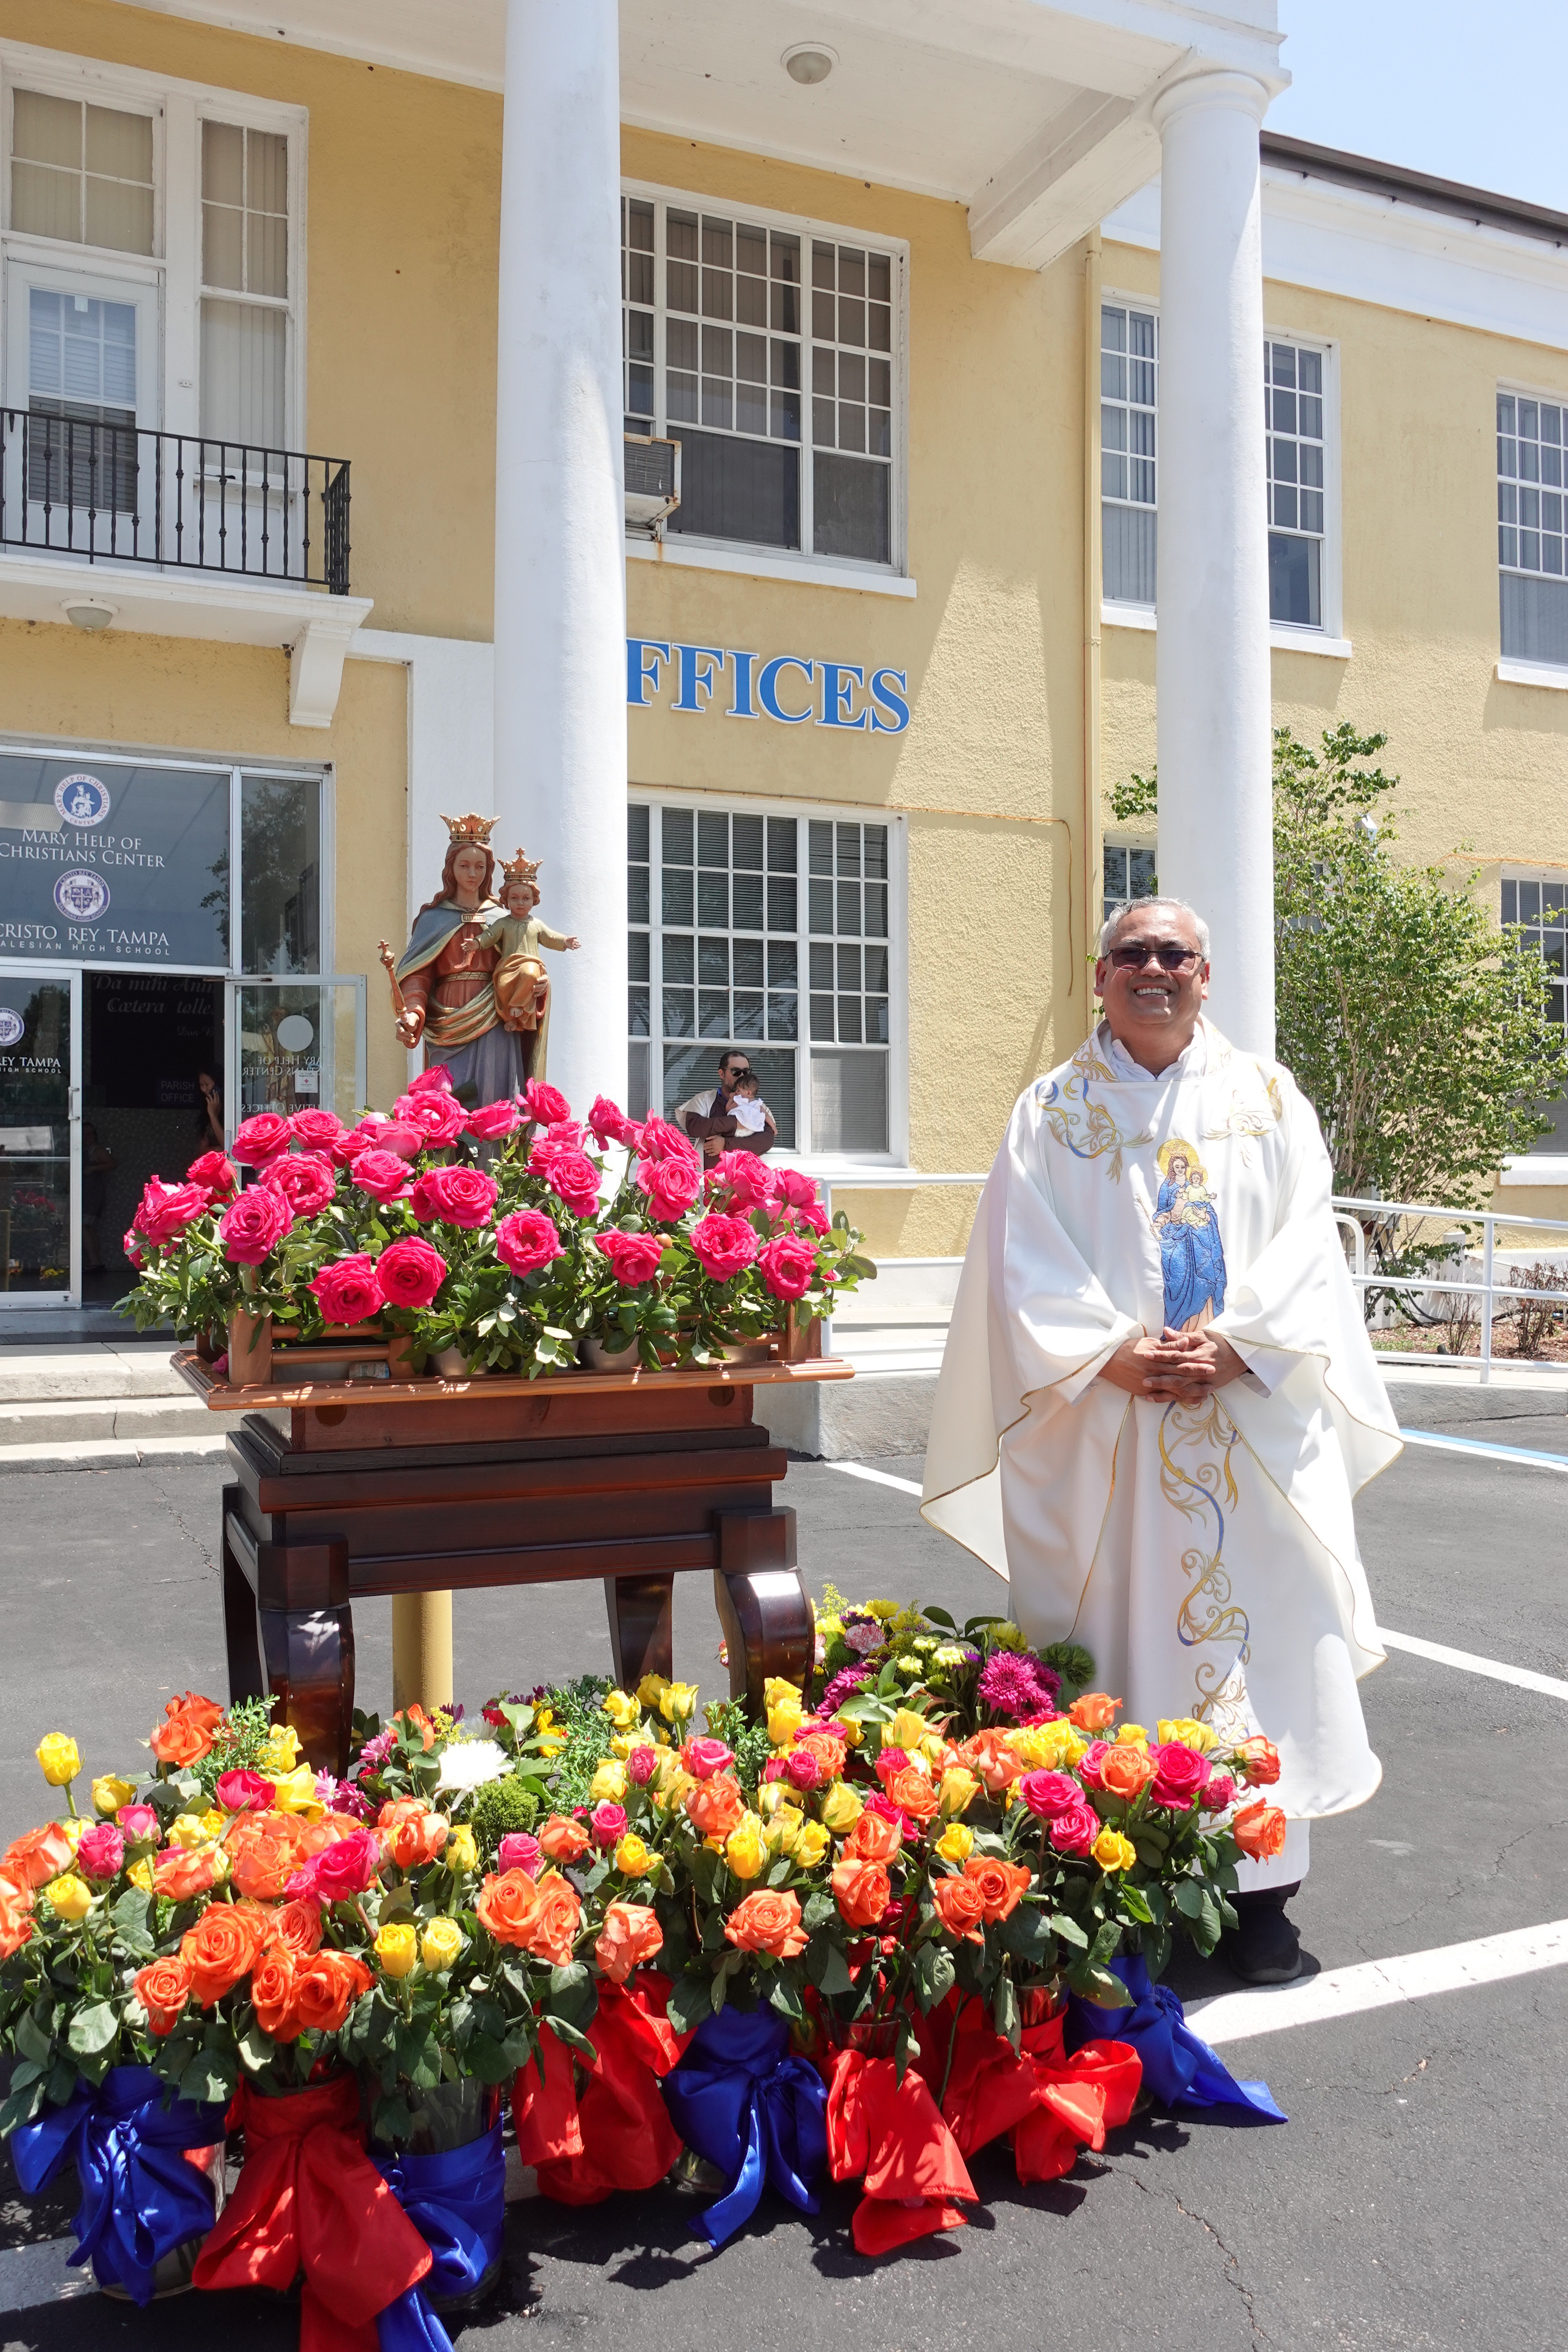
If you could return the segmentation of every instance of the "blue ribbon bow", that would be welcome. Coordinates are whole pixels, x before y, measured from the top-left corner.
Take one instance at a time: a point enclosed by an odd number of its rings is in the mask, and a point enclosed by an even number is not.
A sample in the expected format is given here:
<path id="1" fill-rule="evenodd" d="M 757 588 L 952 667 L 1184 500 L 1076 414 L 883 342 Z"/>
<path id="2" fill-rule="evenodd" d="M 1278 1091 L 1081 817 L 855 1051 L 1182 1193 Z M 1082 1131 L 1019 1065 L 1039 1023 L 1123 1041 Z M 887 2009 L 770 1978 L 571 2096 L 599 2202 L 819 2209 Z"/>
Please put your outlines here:
<path id="1" fill-rule="evenodd" d="M 16 2127 L 10 2140 L 15 2170 L 25 2193 L 35 2196 L 53 2181 L 68 2163 L 75 2163 L 82 2200 L 72 2225 L 79 2244 L 68 2259 L 73 2267 L 90 2261 L 100 2286 L 120 2286 L 140 2305 L 153 2300 L 156 2265 L 165 2256 L 214 2226 L 214 2200 L 210 2180 L 184 2159 L 184 2150 L 219 2145 L 226 2137 L 226 2108 L 221 2105 L 167 2099 L 168 2086 L 149 2066 L 111 2067 L 97 2091 L 79 2080 L 69 2102 Z"/>
<path id="2" fill-rule="evenodd" d="M 1271 2122 L 1288 2120 L 1262 2081 L 1237 2081 L 1207 2044 L 1186 2025 L 1182 2000 L 1167 1985 L 1152 1983 L 1142 1957 L 1125 1954 L 1109 1963 L 1110 1971 L 1121 1979 L 1131 1997 L 1130 2007 L 1106 2010 L 1076 1995 L 1069 1996 L 1065 2032 L 1066 2045 L 1069 2054 L 1092 2039 L 1118 2040 L 1130 2043 L 1140 2055 L 1144 2084 L 1165 2107 L 1206 2108 L 1220 2105 L 1241 2105 Z"/>
<path id="3" fill-rule="evenodd" d="M 479 2138 L 452 2149 L 424 2155 L 405 2153 L 392 2160 L 374 2158 L 404 2210 L 433 2251 L 433 2266 L 417 2285 L 400 2295 L 376 2316 L 381 2352 L 452 2352 L 451 2339 L 428 2298 L 450 2299 L 472 2293 L 500 2255 L 504 2225 L 505 2161 L 500 2121 Z"/>
<path id="4" fill-rule="evenodd" d="M 745 2014 L 729 2006 L 702 2021 L 681 2061 L 661 2085 L 672 2120 L 688 2147 L 722 2171 L 731 2187 L 695 2221 L 695 2229 L 715 2248 L 749 2219 L 759 2204 L 764 2179 L 801 2210 L 816 2213 L 819 2204 L 812 2186 L 826 2169 L 826 2088 L 814 2065 L 788 2055 L 788 2028 L 775 2013 L 763 2010 Z"/>

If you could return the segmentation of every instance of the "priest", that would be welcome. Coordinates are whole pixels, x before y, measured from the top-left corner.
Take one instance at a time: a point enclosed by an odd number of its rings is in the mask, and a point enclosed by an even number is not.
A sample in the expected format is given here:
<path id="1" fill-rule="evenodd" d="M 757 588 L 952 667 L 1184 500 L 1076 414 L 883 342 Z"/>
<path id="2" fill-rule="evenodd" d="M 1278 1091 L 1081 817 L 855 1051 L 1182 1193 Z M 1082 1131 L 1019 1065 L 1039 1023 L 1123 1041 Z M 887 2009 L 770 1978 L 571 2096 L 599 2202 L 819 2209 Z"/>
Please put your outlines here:
<path id="1" fill-rule="evenodd" d="M 1195 1717 L 1226 1740 L 1260 1733 L 1279 1750 L 1279 1781 L 1268 1793 L 1289 1821 L 1282 1853 L 1240 1865 L 1239 1925 L 1225 1953 L 1247 1981 L 1284 1982 L 1300 1971 L 1299 1936 L 1284 1907 L 1309 1865 L 1309 1822 L 1364 1803 L 1379 1783 L 1356 1683 L 1384 1659 L 1355 1538 L 1352 1497 L 1398 1454 L 1400 1443 L 1331 1212 L 1331 1168 L 1313 1111 L 1282 1066 L 1234 1048 L 1202 1014 L 1209 977 L 1207 925 L 1184 902 L 1144 898 L 1104 925 L 1095 978 L 1105 1017 L 1079 1051 L 1020 1097 L 983 1195 L 958 1288 L 926 1453 L 923 1516 L 1011 1580 L 1011 1613 L 1037 1645 L 1070 1637 L 1093 1653 L 1099 1683 L 1153 1733 L 1159 1717 Z"/>

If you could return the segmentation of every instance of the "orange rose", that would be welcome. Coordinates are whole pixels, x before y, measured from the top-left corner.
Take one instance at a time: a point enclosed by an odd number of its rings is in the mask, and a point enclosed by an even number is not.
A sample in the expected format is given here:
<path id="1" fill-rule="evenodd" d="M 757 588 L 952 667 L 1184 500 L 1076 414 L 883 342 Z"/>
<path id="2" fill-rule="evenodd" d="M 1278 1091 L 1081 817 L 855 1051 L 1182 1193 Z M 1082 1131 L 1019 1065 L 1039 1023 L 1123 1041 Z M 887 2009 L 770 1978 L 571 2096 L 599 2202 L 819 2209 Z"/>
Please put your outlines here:
<path id="1" fill-rule="evenodd" d="M 960 1762 L 978 1777 L 991 1796 L 999 1795 L 1022 1774 L 1026 1767 L 1007 1744 L 1005 1733 L 995 1727 L 979 1732 L 963 1743 L 956 1752 Z"/>
<path id="2" fill-rule="evenodd" d="M 721 1771 L 700 1782 L 686 1793 L 685 1809 L 690 1820 L 704 1837 L 725 1840 L 739 1824 L 747 1809 L 742 1792 L 731 1772 Z"/>
<path id="3" fill-rule="evenodd" d="M 569 1864 L 577 1860 L 586 1850 L 590 1843 L 589 1833 L 577 1822 L 553 1813 L 538 1833 L 539 1843 L 543 1853 L 549 1859 L 561 1864 Z"/>
<path id="4" fill-rule="evenodd" d="M 420 1799 L 405 1797 L 384 1804 L 375 1822 L 386 1856 L 405 1873 L 433 1859 L 442 1850 L 449 1832 L 449 1822 Z"/>
<path id="5" fill-rule="evenodd" d="M 582 1903 L 574 1888 L 563 1878 L 552 1872 L 542 1878 L 537 1888 L 537 1905 L 531 1920 L 525 1948 L 558 1967 L 569 1966 L 574 1957 L 574 1945 L 582 1925 Z"/>
<path id="6" fill-rule="evenodd" d="M 662 1931 L 651 1906 L 616 1901 L 607 1906 L 604 1927 L 594 1946 L 595 1958 L 603 1975 L 611 1982 L 622 1986 L 634 1969 L 656 1956 L 663 1947 Z"/>
<path id="7" fill-rule="evenodd" d="M 171 1719 L 178 1716 L 185 1717 L 205 1731 L 213 1732 L 223 1720 L 225 1710 L 221 1704 L 188 1689 L 165 1703 L 165 1717 Z"/>
<path id="8" fill-rule="evenodd" d="M 30 1916 L 33 1906 L 33 1891 L 13 1880 L 0 1876 L 0 1961 L 7 1959 L 32 1937 L 33 1928 Z"/>
<path id="9" fill-rule="evenodd" d="M 392 1718 L 393 1722 L 405 1721 L 410 1728 L 420 1732 L 423 1751 L 427 1752 L 434 1744 L 437 1735 L 435 1728 L 422 1706 L 416 1703 L 411 1703 L 406 1709 L 395 1711 Z"/>
<path id="10" fill-rule="evenodd" d="M 879 1926 L 889 1905 L 892 1896 L 888 1872 L 879 1864 L 847 1854 L 835 1865 L 830 1880 L 840 1914 L 847 1924 L 859 1928 Z"/>
<path id="11" fill-rule="evenodd" d="M 801 1906 L 795 1893 L 758 1890 L 747 1895 L 725 1921 L 724 1937 L 740 1950 L 764 1953 L 780 1959 L 795 1958 L 807 1948 L 809 1937 L 801 1924 Z"/>
<path id="12" fill-rule="evenodd" d="M 1275 1859 L 1283 1851 L 1288 1820 L 1282 1811 L 1259 1800 L 1236 1814 L 1229 1825 L 1242 1853 L 1255 1862 Z"/>
<path id="13" fill-rule="evenodd" d="M 213 1887 L 216 1877 L 216 1853 L 213 1847 L 195 1849 L 171 1848 L 153 1859 L 153 1884 L 156 1894 L 174 1902 L 187 1901 Z"/>
<path id="14" fill-rule="evenodd" d="M 841 1850 L 847 1858 L 884 1865 L 891 1862 L 900 1851 L 902 1841 L 901 1826 L 879 1814 L 864 1810 L 855 1822 Z"/>
<path id="15" fill-rule="evenodd" d="M 843 1776 L 847 1759 L 847 1748 L 844 1741 L 827 1733 L 815 1732 L 797 1738 L 795 1743 L 795 1748 L 811 1754 L 818 1764 L 820 1786 Z"/>
<path id="16" fill-rule="evenodd" d="M 215 1903 L 182 1938 L 179 1954 L 190 1965 L 193 1993 L 200 2008 L 208 2009 L 249 1972 L 260 1953 L 265 1931 L 258 1915 L 228 1903 Z"/>
<path id="17" fill-rule="evenodd" d="M 74 1854 L 72 1845 L 58 1823 L 48 1823 L 21 1834 L 0 1857 L 0 1871 L 22 1886 L 35 1890 L 68 1869 Z"/>
<path id="18" fill-rule="evenodd" d="M 192 1989 L 192 1969 L 184 1958 L 167 1955 L 138 1971 L 133 1979 L 133 1991 L 147 2013 L 149 2032 L 157 2039 L 170 2035 L 185 2007 Z"/>
<path id="19" fill-rule="evenodd" d="M 1108 1792 L 1123 1799 L 1132 1800 L 1156 1777 L 1157 1766 L 1146 1751 L 1131 1746 L 1117 1745 L 1109 1748 L 1100 1760 L 1099 1769 L 1102 1785 Z"/>
<path id="20" fill-rule="evenodd" d="M 342 2027 L 354 2002 L 375 1983 L 373 1972 L 362 1961 L 336 1949 L 322 1949 L 296 1972 L 294 1997 L 298 2026 L 300 2031 L 337 2032 Z"/>
<path id="21" fill-rule="evenodd" d="M 887 1785 L 887 1794 L 906 1814 L 921 1822 L 931 1819 L 938 1810 L 938 1798 L 930 1780 L 915 1767 L 910 1766 L 896 1773 Z"/>
<path id="22" fill-rule="evenodd" d="M 301 2027 L 296 2006 L 298 1963 L 294 1953 L 283 1942 L 275 1942 L 266 1949 L 251 1974 L 250 1995 L 258 2027 L 275 2042 L 290 2042 L 297 2040 Z"/>
<path id="23" fill-rule="evenodd" d="M 320 1909 L 315 1903 L 302 1900 L 288 1901 L 276 1910 L 261 1914 L 264 1947 L 269 1949 L 283 1948 L 296 1960 L 307 1959 L 321 1948 L 322 1935 Z"/>
<path id="24" fill-rule="evenodd" d="M 502 1874 L 487 1875 L 473 1906 L 479 1922 L 497 1942 L 521 1948 L 527 1945 L 539 1903 L 539 1891 L 533 1879 L 523 1870 L 515 1867 Z"/>
<path id="25" fill-rule="evenodd" d="M 1079 1730 L 1089 1733 L 1100 1733 L 1108 1729 L 1123 1703 L 1120 1697 L 1112 1698 L 1102 1693 L 1087 1693 L 1080 1696 L 1068 1709 L 1069 1720 Z"/>
<path id="26" fill-rule="evenodd" d="M 160 1761 L 184 1767 L 205 1756 L 213 1746 L 215 1731 L 223 1719 L 223 1709 L 216 1703 L 188 1691 L 166 1703 L 165 1722 L 154 1729 L 149 1745 Z"/>
<path id="27" fill-rule="evenodd" d="M 1265 1786 L 1276 1784 L 1280 1777 L 1281 1764 L 1277 1747 L 1262 1735 L 1256 1735 L 1240 1743 L 1234 1752 L 1233 1761 L 1242 1779 L 1250 1786 Z"/>
<path id="28" fill-rule="evenodd" d="M 287 1880 L 306 1858 L 305 1824 L 295 1816 L 274 1811 L 239 1814 L 231 1822 L 223 1841 L 231 1861 L 233 1885 L 237 1894 L 269 1903 L 283 1898 Z"/>
<path id="29" fill-rule="evenodd" d="M 973 1854 L 964 1865 L 964 1877 L 975 1885 L 981 1896 L 986 1922 L 1008 1918 L 1031 1882 L 1031 1873 L 1026 1867 Z"/>
<path id="30" fill-rule="evenodd" d="M 984 1942 L 981 1925 L 986 1916 L 984 1895 L 973 1878 L 966 1876 L 945 1876 L 931 1881 L 931 1896 L 943 1927 L 956 1940 L 966 1939 L 980 1944 Z"/>

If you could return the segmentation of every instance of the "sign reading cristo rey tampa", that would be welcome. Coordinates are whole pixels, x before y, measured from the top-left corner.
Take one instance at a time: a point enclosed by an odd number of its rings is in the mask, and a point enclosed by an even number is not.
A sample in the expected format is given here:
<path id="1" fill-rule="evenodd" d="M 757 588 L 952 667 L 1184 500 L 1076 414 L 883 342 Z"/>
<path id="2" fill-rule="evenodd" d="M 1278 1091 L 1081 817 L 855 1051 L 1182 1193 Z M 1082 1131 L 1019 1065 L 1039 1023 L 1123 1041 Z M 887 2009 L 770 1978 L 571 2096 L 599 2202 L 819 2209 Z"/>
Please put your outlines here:
<path id="1" fill-rule="evenodd" d="M 910 726 L 907 674 L 901 670 L 785 653 L 765 658 L 752 651 L 627 637 L 627 703 L 634 708 L 650 708 L 661 701 L 670 709 L 700 715 L 712 709 L 731 719 L 766 719 L 786 725 L 814 724 L 850 731 L 899 734 Z"/>

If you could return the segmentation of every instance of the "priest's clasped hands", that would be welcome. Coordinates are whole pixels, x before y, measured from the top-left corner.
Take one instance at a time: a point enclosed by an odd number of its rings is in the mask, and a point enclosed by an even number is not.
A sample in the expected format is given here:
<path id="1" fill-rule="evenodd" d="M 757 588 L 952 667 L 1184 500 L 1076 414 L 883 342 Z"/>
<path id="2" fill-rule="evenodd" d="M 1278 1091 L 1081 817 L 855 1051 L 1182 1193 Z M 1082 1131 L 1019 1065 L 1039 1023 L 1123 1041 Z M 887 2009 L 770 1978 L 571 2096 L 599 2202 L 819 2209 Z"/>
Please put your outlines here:
<path id="1" fill-rule="evenodd" d="M 1122 1341 L 1097 1375 L 1135 1396 L 1190 1405 L 1200 1403 L 1215 1391 L 1241 1376 L 1247 1370 L 1242 1358 L 1223 1336 L 1211 1330 L 1176 1330 L 1168 1327 L 1156 1338 L 1142 1333 Z"/>

